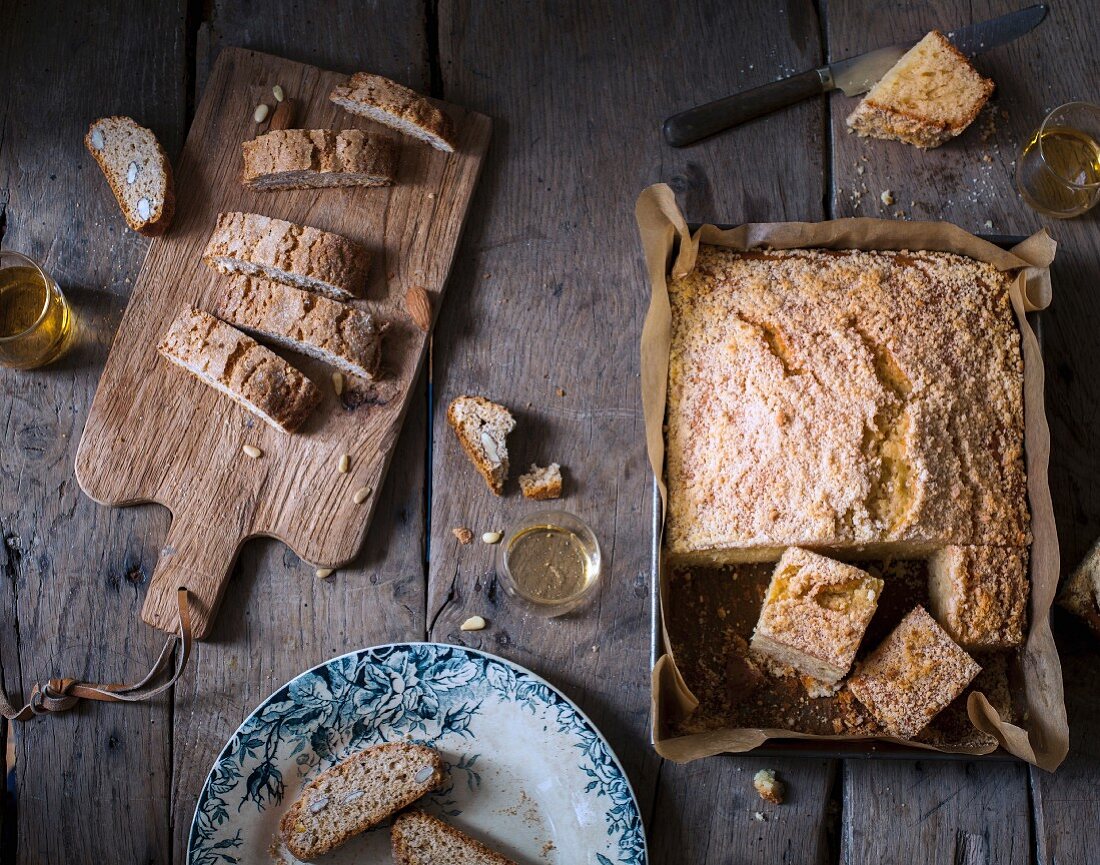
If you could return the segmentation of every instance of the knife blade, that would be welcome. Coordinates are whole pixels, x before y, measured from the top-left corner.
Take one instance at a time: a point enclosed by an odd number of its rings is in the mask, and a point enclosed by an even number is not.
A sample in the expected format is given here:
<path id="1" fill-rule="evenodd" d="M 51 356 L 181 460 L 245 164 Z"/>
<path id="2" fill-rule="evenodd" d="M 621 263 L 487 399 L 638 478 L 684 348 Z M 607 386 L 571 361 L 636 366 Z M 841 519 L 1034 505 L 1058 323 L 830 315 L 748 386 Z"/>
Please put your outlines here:
<path id="1" fill-rule="evenodd" d="M 670 145 L 680 147 L 811 97 L 837 89 L 849 96 L 859 95 L 870 89 L 915 42 L 911 42 L 878 49 L 786 78 L 685 111 L 668 118 L 663 125 L 664 136 Z M 978 23 L 959 28 L 945 35 L 963 54 L 971 57 L 1013 41 L 1036 27 L 1046 17 L 1048 6 L 1039 4 Z"/>

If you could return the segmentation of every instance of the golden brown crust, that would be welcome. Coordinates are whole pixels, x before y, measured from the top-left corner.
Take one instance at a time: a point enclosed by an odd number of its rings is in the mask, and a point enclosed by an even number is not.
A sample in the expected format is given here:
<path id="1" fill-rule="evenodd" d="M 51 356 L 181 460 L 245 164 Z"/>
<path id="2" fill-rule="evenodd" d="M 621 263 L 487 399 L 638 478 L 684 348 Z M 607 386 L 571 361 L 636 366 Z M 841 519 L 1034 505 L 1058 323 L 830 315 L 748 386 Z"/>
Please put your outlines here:
<path id="1" fill-rule="evenodd" d="M 1026 547 L 948 546 L 932 555 L 929 560 L 930 609 L 937 621 L 954 641 L 969 651 L 986 651 L 1012 648 L 1023 643 L 1029 587 L 1027 576 L 1028 551 Z"/>
<path id="2" fill-rule="evenodd" d="M 324 130 L 287 129 L 269 132 L 242 144 L 243 163 L 242 182 L 247 187 L 258 190 L 295 189 L 340 186 L 388 186 L 393 184 L 396 174 L 399 149 L 392 138 L 355 129 L 338 131 Z"/>
<path id="3" fill-rule="evenodd" d="M 505 437 L 514 427 L 514 419 L 506 408 L 479 396 L 459 396 L 452 401 L 448 408 L 447 419 L 467 455 L 494 494 L 500 496 L 509 471 L 509 463 Z"/>
<path id="4" fill-rule="evenodd" d="M 367 312 L 316 294 L 260 278 L 237 275 L 228 281 L 215 312 L 218 317 L 246 331 L 262 334 L 278 344 L 314 356 L 351 374 L 373 379 L 378 372 L 381 349 L 381 330 Z"/>
<path id="5" fill-rule="evenodd" d="M 360 72 L 351 76 L 347 82 L 334 88 L 329 97 L 331 101 L 349 111 L 386 124 L 406 134 L 421 138 L 440 150 L 453 151 L 454 147 L 452 126 L 448 117 L 425 97 L 408 88 L 382 76 Z"/>
<path id="6" fill-rule="evenodd" d="M 514 861 L 494 851 L 480 842 L 441 820 L 420 811 L 412 811 L 397 817 L 391 831 L 391 840 L 394 860 L 399 865 L 454 865 L 461 861 L 465 865 L 517 865 Z"/>
<path id="7" fill-rule="evenodd" d="M 210 267 L 224 273 L 244 272 L 325 294 L 338 300 L 347 300 L 362 296 L 370 263 L 370 254 L 359 244 L 337 234 L 253 213 L 226 212 L 219 214 L 217 224 L 204 253 L 204 260 Z"/>
<path id="8" fill-rule="evenodd" d="M 666 423 L 667 549 L 675 562 L 775 559 L 789 545 L 867 556 L 892 554 L 922 557 L 947 544 L 1023 546 L 1030 542 L 1023 453 L 1022 361 L 1019 335 L 1009 297 L 1009 276 L 984 263 L 948 253 L 797 250 L 742 253 L 703 244 L 692 273 L 669 282 L 672 323 Z"/>
<path id="9" fill-rule="evenodd" d="M 170 226 L 175 210 L 174 176 L 172 167 L 164 148 L 151 130 L 138 124 L 131 117 L 116 115 L 95 120 L 90 125 L 84 139 L 86 148 L 96 161 L 105 177 L 128 225 L 131 229 L 148 237 L 155 237 L 163 234 Z M 163 185 L 160 191 L 161 200 L 154 208 L 150 219 L 143 219 L 126 200 L 125 177 L 109 165 L 107 149 L 96 146 L 94 138 L 97 128 L 102 132 L 104 126 L 124 127 L 130 135 L 140 137 L 140 146 L 152 149 L 152 154 L 145 154 L 145 158 L 163 174 Z"/>
<path id="10" fill-rule="evenodd" d="M 860 664 L 848 683 L 849 690 L 890 734 L 902 738 L 911 738 L 923 729 L 931 719 L 958 697 L 980 671 L 978 664 L 950 639 L 923 607 L 916 606 L 880 645 Z"/>
<path id="11" fill-rule="evenodd" d="M 158 351 L 169 360 L 225 394 L 275 427 L 287 432 L 295 431 L 321 399 L 321 393 L 312 382 L 284 360 L 242 333 L 197 308 L 184 311 L 174 322 L 158 347 Z"/>

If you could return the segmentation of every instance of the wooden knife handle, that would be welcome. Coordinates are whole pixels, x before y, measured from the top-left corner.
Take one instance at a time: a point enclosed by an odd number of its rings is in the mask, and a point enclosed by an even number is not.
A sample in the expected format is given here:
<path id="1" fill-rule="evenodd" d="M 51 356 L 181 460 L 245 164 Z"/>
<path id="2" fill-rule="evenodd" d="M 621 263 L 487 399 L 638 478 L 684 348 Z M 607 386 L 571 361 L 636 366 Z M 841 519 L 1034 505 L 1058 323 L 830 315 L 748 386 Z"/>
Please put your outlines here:
<path id="1" fill-rule="evenodd" d="M 663 131 L 667 142 L 673 146 L 682 147 L 724 130 L 825 92 L 825 76 L 816 69 L 805 72 L 693 108 L 670 117 L 664 122 Z"/>

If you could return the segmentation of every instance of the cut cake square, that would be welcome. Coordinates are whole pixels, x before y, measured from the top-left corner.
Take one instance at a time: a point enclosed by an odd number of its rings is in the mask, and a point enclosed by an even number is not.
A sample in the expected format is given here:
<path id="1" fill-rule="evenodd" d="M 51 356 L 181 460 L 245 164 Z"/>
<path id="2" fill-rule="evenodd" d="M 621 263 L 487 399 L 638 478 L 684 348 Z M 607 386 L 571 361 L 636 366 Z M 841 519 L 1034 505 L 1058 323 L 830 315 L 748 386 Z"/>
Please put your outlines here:
<path id="1" fill-rule="evenodd" d="M 930 609 L 937 621 L 954 641 L 967 650 L 982 651 L 1013 648 L 1023 642 L 1029 589 L 1027 574 L 1028 551 L 1026 547 L 949 546 L 934 553 L 928 560 L 929 572 Z"/>

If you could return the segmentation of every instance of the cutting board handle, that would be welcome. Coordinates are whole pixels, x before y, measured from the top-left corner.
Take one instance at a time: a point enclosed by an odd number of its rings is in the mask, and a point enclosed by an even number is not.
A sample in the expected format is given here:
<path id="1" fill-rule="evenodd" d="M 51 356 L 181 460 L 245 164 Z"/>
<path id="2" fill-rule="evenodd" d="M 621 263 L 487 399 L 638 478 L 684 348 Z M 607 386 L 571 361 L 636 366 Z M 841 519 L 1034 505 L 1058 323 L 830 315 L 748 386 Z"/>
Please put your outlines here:
<path id="1" fill-rule="evenodd" d="M 146 623 L 169 632 L 176 631 L 178 618 L 176 597 L 179 588 L 187 588 L 191 595 L 192 628 L 195 639 L 203 639 L 208 635 L 226 587 L 242 541 L 231 527 L 233 521 L 222 521 L 210 512 L 199 516 L 182 511 L 175 513 L 152 577 L 142 611 L 142 617 Z"/>

